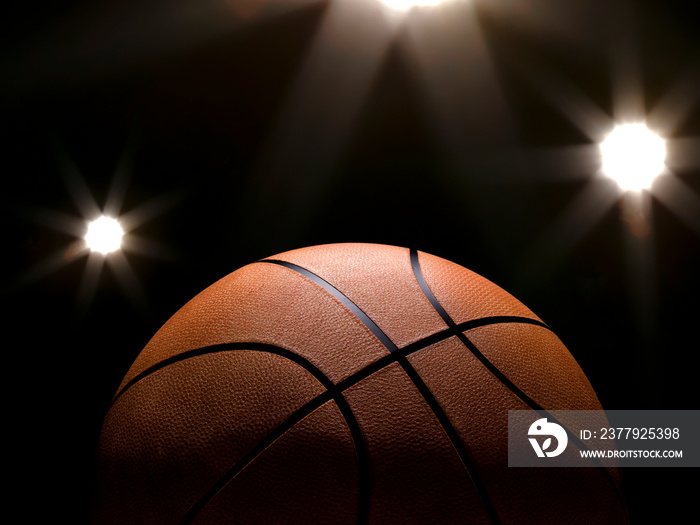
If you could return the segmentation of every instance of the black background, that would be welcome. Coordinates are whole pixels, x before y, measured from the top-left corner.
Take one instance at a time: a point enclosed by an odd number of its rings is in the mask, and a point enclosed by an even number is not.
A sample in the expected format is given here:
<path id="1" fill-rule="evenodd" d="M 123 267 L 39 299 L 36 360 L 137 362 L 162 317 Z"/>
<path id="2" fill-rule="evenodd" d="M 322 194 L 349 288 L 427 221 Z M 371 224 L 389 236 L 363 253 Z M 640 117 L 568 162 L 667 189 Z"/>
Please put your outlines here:
<path id="1" fill-rule="evenodd" d="M 479 1 L 473 8 L 450 4 L 449 28 L 465 26 L 457 41 L 478 46 L 441 57 L 431 70 L 447 80 L 446 91 L 471 86 L 444 115 L 456 132 L 446 134 L 419 70 L 410 44 L 411 28 L 440 27 L 429 10 L 413 12 L 380 57 L 363 58 L 377 64 L 346 127 L 331 108 L 352 104 L 345 96 L 363 83 L 352 54 L 363 54 L 363 35 L 357 31 L 321 44 L 334 81 L 295 99 L 295 84 L 329 12 L 329 3 L 291 1 L 285 10 L 271 2 L 158 0 L 149 2 L 80 1 L 27 2 L 2 16 L 1 174 L 2 178 L 5 413 L 6 454 L 21 465 L 9 472 L 16 493 L 8 506 L 20 506 L 29 523 L 62 517 L 76 524 L 87 520 L 93 477 L 93 456 L 101 423 L 116 388 L 141 348 L 174 312 L 204 287 L 246 263 L 296 247 L 333 242 L 374 242 L 412 247 L 450 259 L 479 273 L 513 293 L 555 330 L 587 374 L 606 409 L 698 409 L 696 370 L 700 243 L 700 45 L 698 8 L 686 1 Z M 615 113 L 615 87 L 625 70 L 636 76 L 647 109 L 674 101 L 675 118 L 656 122 L 677 145 L 669 147 L 674 172 L 656 182 L 640 216 L 624 197 L 605 204 L 614 186 L 597 176 L 594 140 L 571 114 Z M 110 256 L 91 294 L 88 257 L 76 255 L 76 237 L 68 227 L 83 214 L 90 195 L 101 208 L 115 195 L 134 226 L 126 241 L 127 272 Z M 633 523 L 672 522 L 694 504 L 694 483 L 688 469 L 635 469 L 628 472 L 626 489 Z M 576 207 L 585 194 L 601 212 Z M 436 41 L 450 42 L 447 28 Z"/>

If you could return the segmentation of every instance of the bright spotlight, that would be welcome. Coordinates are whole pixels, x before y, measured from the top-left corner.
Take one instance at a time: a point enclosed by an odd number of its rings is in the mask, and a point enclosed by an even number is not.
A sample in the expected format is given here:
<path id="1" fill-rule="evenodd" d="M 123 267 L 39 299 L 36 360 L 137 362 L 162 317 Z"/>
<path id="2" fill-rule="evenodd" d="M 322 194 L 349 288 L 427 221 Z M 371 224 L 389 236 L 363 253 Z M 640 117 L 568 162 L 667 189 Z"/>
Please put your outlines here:
<path id="1" fill-rule="evenodd" d="M 432 6 L 440 4 L 444 1 L 442 0 L 380 0 L 383 4 L 390 8 L 401 11 L 406 11 L 413 7 L 424 6 Z"/>
<path id="2" fill-rule="evenodd" d="M 124 232 L 118 220 L 104 215 L 89 223 L 87 232 L 84 238 L 89 249 L 106 255 L 111 252 L 118 250 L 121 246 L 122 239 Z"/>
<path id="3" fill-rule="evenodd" d="M 665 167 L 666 148 L 664 140 L 647 128 L 646 124 L 637 123 L 616 126 L 600 145 L 602 157 L 602 171 L 617 182 L 621 189 L 625 191 L 639 191 L 650 188 L 654 179 L 664 171 Z"/>

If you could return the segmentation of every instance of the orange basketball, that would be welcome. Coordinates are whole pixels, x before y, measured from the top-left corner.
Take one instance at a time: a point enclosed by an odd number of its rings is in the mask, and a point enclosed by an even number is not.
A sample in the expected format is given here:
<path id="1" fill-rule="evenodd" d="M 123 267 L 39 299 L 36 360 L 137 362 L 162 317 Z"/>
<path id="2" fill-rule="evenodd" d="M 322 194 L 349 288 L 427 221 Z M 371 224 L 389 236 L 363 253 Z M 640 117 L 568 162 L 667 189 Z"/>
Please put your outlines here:
<path id="1" fill-rule="evenodd" d="M 126 375 L 105 418 L 98 448 L 98 483 L 93 522 L 116 524 L 302 523 L 306 524 L 407 523 L 623 523 L 628 520 L 615 473 L 601 468 L 509 468 L 507 464 L 508 409 L 601 410 L 600 404 L 587 378 L 557 336 L 524 305 L 490 281 L 452 262 L 416 250 L 373 244 L 340 244 L 297 249 L 245 266 L 207 288 L 178 311 L 152 338 Z"/>

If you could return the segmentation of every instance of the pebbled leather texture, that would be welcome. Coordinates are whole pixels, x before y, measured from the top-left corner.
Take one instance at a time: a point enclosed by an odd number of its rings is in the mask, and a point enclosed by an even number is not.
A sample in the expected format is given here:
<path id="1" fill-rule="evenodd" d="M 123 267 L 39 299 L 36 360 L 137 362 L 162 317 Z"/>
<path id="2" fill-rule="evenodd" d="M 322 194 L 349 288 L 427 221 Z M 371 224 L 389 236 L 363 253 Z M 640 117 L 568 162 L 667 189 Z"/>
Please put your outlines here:
<path id="1" fill-rule="evenodd" d="M 176 523 L 198 496 L 204 493 L 226 470 L 279 425 L 295 410 L 322 392 L 323 388 L 306 370 L 279 356 L 250 351 L 207 355 L 172 364 L 148 376 L 137 383 L 113 405 L 106 418 L 99 447 L 101 492 L 98 505 L 106 523 Z"/>
<path id="2" fill-rule="evenodd" d="M 270 259 L 294 264 L 334 287 L 377 325 L 371 329 L 344 302 L 292 267 L 259 260 L 226 276 L 189 301 L 154 335 L 127 373 L 106 416 L 98 445 L 98 469 L 94 524 L 359 523 L 577 523 L 616 524 L 628 521 L 619 490 L 619 473 L 598 468 L 537 469 L 507 468 L 507 410 L 526 409 L 531 401 L 546 409 L 600 409 L 600 404 L 586 376 L 560 340 L 522 303 L 490 281 L 456 264 L 419 251 L 417 255 L 424 282 L 450 320 L 438 313 L 416 278 L 409 249 L 371 244 L 342 244 L 311 247 L 280 254 Z M 493 317 L 497 319 L 458 333 L 451 325 Z M 376 326 L 390 340 L 391 346 L 377 337 Z"/>
<path id="3" fill-rule="evenodd" d="M 357 460 L 351 436 L 340 412 L 333 401 L 329 401 L 293 427 L 271 446 L 267 448 L 243 471 L 230 482 L 197 516 L 193 523 L 282 523 L 302 520 L 307 523 L 355 523 L 358 505 L 358 475 Z"/>

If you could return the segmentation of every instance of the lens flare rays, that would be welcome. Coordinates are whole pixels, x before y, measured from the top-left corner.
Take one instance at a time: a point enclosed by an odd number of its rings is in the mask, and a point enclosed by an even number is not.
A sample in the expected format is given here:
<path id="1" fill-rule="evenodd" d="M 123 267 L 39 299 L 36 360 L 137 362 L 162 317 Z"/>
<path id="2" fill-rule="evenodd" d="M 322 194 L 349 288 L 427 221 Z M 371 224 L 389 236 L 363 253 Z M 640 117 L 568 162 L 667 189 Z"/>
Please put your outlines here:
<path id="1" fill-rule="evenodd" d="M 659 104 L 647 112 L 649 118 L 644 118 L 644 112 L 639 105 L 641 87 L 628 79 L 637 77 L 627 72 L 627 81 L 615 83 L 620 91 L 621 85 L 628 85 L 633 102 L 625 104 L 623 94 L 619 91 L 613 98 L 622 105 L 613 109 L 614 116 L 608 116 L 579 90 L 552 75 L 535 73 L 531 69 L 528 73 L 532 85 L 564 116 L 592 141 L 588 146 L 561 148 L 540 154 L 539 163 L 560 166 L 562 179 L 568 178 L 571 171 L 590 180 L 581 193 L 588 196 L 574 201 L 551 226 L 552 231 L 542 237 L 553 239 L 561 237 L 556 231 L 576 230 L 582 227 L 574 225 L 574 221 L 588 221 L 588 230 L 607 211 L 597 206 L 598 212 L 587 216 L 576 212 L 582 201 L 592 202 L 597 200 L 608 209 L 621 199 L 623 209 L 631 206 L 641 213 L 648 212 L 638 207 L 638 200 L 624 198 L 628 192 L 646 192 L 665 204 L 684 222 L 696 231 L 700 230 L 699 219 L 688 203 L 700 198 L 675 175 L 674 168 L 700 167 L 700 157 L 697 153 L 700 138 L 673 138 L 677 128 L 692 111 L 700 96 L 700 89 L 689 90 L 690 78 L 698 80 L 695 86 L 700 86 L 700 76 L 686 75 L 667 90 L 674 97 L 664 96 Z M 618 184 L 617 196 L 611 199 L 609 186 L 601 183 L 607 177 Z M 532 153 L 524 152 L 520 159 L 532 160 Z M 553 245 L 548 251 L 553 255 L 556 249 Z M 594 187 L 601 188 L 597 197 Z M 571 157 L 567 167 L 566 155 Z M 588 166 L 587 172 L 578 168 Z"/>
<path id="2" fill-rule="evenodd" d="M 658 347 L 658 336 L 653 329 L 658 323 L 659 288 L 657 269 L 658 251 L 652 204 L 655 200 L 668 208 L 683 223 L 700 236 L 700 198 L 676 171 L 700 166 L 699 137 L 679 137 L 682 126 L 696 110 L 700 96 L 700 63 L 695 62 L 688 73 L 681 73 L 666 86 L 665 91 L 653 105 L 642 81 L 640 55 L 637 50 L 637 32 L 629 30 L 613 36 L 610 53 L 611 107 L 608 114 L 576 87 L 540 68 L 525 68 L 524 75 L 544 99 L 591 141 L 584 165 L 595 167 L 586 174 L 574 168 L 574 163 L 581 165 L 581 159 L 572 155 L 569 168 L 562 153 L 551 156 L 564 171 L 576 171 L 589 179 L 522 258 L 522 282 L 537 282 L 559 265 L 563 259 L 602 218 L 617 204 L 621 228 L 619 241 L 624 257 L 627 296 L 637 333 L 636 350 L 642 367 L 636 371 L 647 385 L 664 357 Z"/>
<path id="3" fill-rule="evenodd" d="M 55 148 L 54 153 L 71 199 L 79 212 L 78 216 L 41 208 L 29 208 L 24 210 L 24 215 L 39 225 L 53 229 L 71 237 L 71 241 L 60 250 L 39 260 L 16 280 L 15 286 L 22 287 L 45 278 L 82 258 L 86 258 L 85 267 L 76 291 L 78 313 L 84 316 L 93 300 L 105 265 L 110 267 L 118 281 L 137 309 L 145 312 L 146 298 L 138 279 L 124 252 L 138 253 L 161 257 L 169 253 L 167 249 L 137 235 L 133 231 L 177 202 L 175 195 L 160 197 L 122 214 L 127 184 L 131 171 L 128 160 L 129 148 L 121 160 L 112 180 L 104 208 L 99 206 L 78 168 L 61 148 Z"/>

